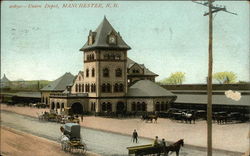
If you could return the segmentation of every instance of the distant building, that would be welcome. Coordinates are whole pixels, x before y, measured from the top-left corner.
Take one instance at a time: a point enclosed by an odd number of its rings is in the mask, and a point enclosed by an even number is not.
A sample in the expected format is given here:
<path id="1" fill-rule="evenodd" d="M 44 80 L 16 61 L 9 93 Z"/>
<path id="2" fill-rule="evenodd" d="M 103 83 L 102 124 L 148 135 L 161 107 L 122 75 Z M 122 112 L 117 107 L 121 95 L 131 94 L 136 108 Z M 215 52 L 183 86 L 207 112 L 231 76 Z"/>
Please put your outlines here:
<path id="1" fill-rule="evenodd" d="M 122 38 L 119 32 L 116 31 L 111 25 L 105 17 L 98 28 L 94 31 L 90 31 L 86 42 L 80 51 L 83 51 L 84 57 L 84 67 L 82 72 L 81 70 L 73 81 L 72 85 L 69 85 L 70 82 L 64 83 L 58 82 L 59 80 L 54 81 L 50 86 L 47 86 L 42 89 L 42 97 L 50 103 L 50 109 L 60 109 L 62 112 L 64 108 L 71 108 L 73 113 L 94 112 L 114 112 L 120 114 L 128 112 L 148 112 L 163 111 L 167 110 L 171 102 L 172 102 L 176 99 L 175 95 L 158 85 L 154 82 L 157 75 L 148 69 L 142 64 L 137 63 L 127 57 L 127 51 L 131 49 Z M 61 84 L 60 90 L 55 89 L 56 84 Z"/>
<path id="2" fill-rule="evenodd" d="M 11 86 L 11 81 L 7 78 L 5 74 L 4 75 L 0 82 L 0 88 L 5 89 L 12 87 Z"/>

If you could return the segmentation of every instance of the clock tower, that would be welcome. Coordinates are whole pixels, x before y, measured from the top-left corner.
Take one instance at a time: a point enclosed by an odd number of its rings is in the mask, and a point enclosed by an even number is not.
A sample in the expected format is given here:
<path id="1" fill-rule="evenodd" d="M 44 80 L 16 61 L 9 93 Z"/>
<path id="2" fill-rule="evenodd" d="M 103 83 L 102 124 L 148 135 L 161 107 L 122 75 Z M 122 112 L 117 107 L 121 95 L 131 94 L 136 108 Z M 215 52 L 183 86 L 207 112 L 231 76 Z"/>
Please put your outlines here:
<path id="1" fill-rule="evenodd" d="M 101 23 L 95 31 L 90 31 L 88 36 L 87 41 L 84 45 L 79 51 L 83 51 L 84 57 L 83 56 L 84 66 L 84 92 L 87 93 L 90 98 L 89 103 L 90 110 L 97 112 L 100 112 L 104 110 L 109 111 L 123 111 L 126 106 L 125 96 L 127 92 L 127 52 L 130 48 L 123 40 L 119 32 L 116 31 L 105 17 Z"/>

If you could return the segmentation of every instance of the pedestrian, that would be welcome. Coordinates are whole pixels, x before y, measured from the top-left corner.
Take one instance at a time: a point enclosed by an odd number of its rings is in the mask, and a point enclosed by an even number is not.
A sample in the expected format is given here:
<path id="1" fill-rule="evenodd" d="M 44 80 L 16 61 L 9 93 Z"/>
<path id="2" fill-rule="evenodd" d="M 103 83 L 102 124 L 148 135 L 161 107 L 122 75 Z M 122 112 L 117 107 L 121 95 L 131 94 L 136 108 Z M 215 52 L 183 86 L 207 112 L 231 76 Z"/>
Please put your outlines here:
<path id="1" fill-rule="evenodd" d="M 160 143 L 161 146 L 164 147 L 166 146 L 166 143 L 164 138 L 163 138 Z"/>
<path id="2" fill-rule="evenodd" d="M 136 130 L 134 128 L 134 131 L 132 135 L 133 140 L 133 144 L 135 141 L 137 144 L 138 140 L 138 134 Z"/>
<path id="3" fill-rule="evenodd" d="M 81 122 L 83 122 L 83 115 L 81 113 Z"/>
<path id="4" fill-rule="evenodd" d="M 156 136 L 154 142 L 153 141 L 153 146 L 158 146 L 159 144 L 158 136 Z"/>

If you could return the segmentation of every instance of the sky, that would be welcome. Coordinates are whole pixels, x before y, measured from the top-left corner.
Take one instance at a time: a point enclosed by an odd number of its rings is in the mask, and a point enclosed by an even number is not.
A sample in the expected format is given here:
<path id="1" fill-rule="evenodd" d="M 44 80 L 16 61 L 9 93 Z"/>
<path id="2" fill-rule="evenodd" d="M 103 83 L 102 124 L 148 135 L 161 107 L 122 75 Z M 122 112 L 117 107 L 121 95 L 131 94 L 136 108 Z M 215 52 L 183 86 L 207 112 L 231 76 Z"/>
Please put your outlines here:
<path id="1" fill-rule="evenodd" d="M 208 71 L 208 16 L 202 16 L 207 11 L 207 7 L 188 1 L 143 1 L 122 1 L 118 2 L 106 1 L 96 1 L 92 2 L 88 1 L 36 1 L 26 1 L 20 2 L 2 1 L 1 10 L 1 77 L 5 74 L 11 80 L 25 79 L 26 80 L 54 80 L 62 75 L 66 72 L 70 72 L 75 75 L 81 70 L 83 70 L 83 53 L 78 50 L 86 43 L 89 30 L 95 30 L 101 22 L 105 16 L 117 32 L 119 31 L 123 39 L 132 49 L 128 51 L 128 57 L 141 64 L 143 64 L 152 71 L 159 75 L 156 80 L 161 80 L 170 76 L 171 73 L 178 72 L 186 72 L 186 78 L 184 83 L 188 84 L 197 83 L 206 83 L 206 79 Z M 213 41 L 213 73 L 218 72 L 228 71 L 236 73 L 238 80 L 245 81 L 249 81 L 249 64 L 250 60 L 249 45 L 249 3 L 246 1 L 221 1 L 213 3 L 216 5 L 225 5 L 228 11 L 237 13 L 237 16 L 223 12 L 216 13 L 213 20 L 213 33 L 214 37 Z M 63 8 L 63 4 L 102 4 L 103 8 Z M 58 8 L 46 8 L 45 5 L 58 5 Z M 41 6 L 41 8 L 28 8 L 32 5 Z M 109 3 L 117 7 L 104 7 Z M 10 8 L 14 6 L 23 6 L 20 8 Z"/>

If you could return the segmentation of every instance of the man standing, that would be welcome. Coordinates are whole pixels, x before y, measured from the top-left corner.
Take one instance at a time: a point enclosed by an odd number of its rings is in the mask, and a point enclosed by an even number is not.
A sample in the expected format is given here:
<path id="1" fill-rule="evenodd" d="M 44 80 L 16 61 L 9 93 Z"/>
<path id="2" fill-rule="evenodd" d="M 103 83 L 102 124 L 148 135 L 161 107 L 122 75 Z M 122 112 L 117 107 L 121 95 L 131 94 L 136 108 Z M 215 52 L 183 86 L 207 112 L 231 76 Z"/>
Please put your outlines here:
<path id="1" fill-rule="evenodd" d="M 137 144 L 138 140 L 138 135 L 136 131 L 135 129 L 132 135 L 133 140 L 133 144 L 135 141 Z"/>

